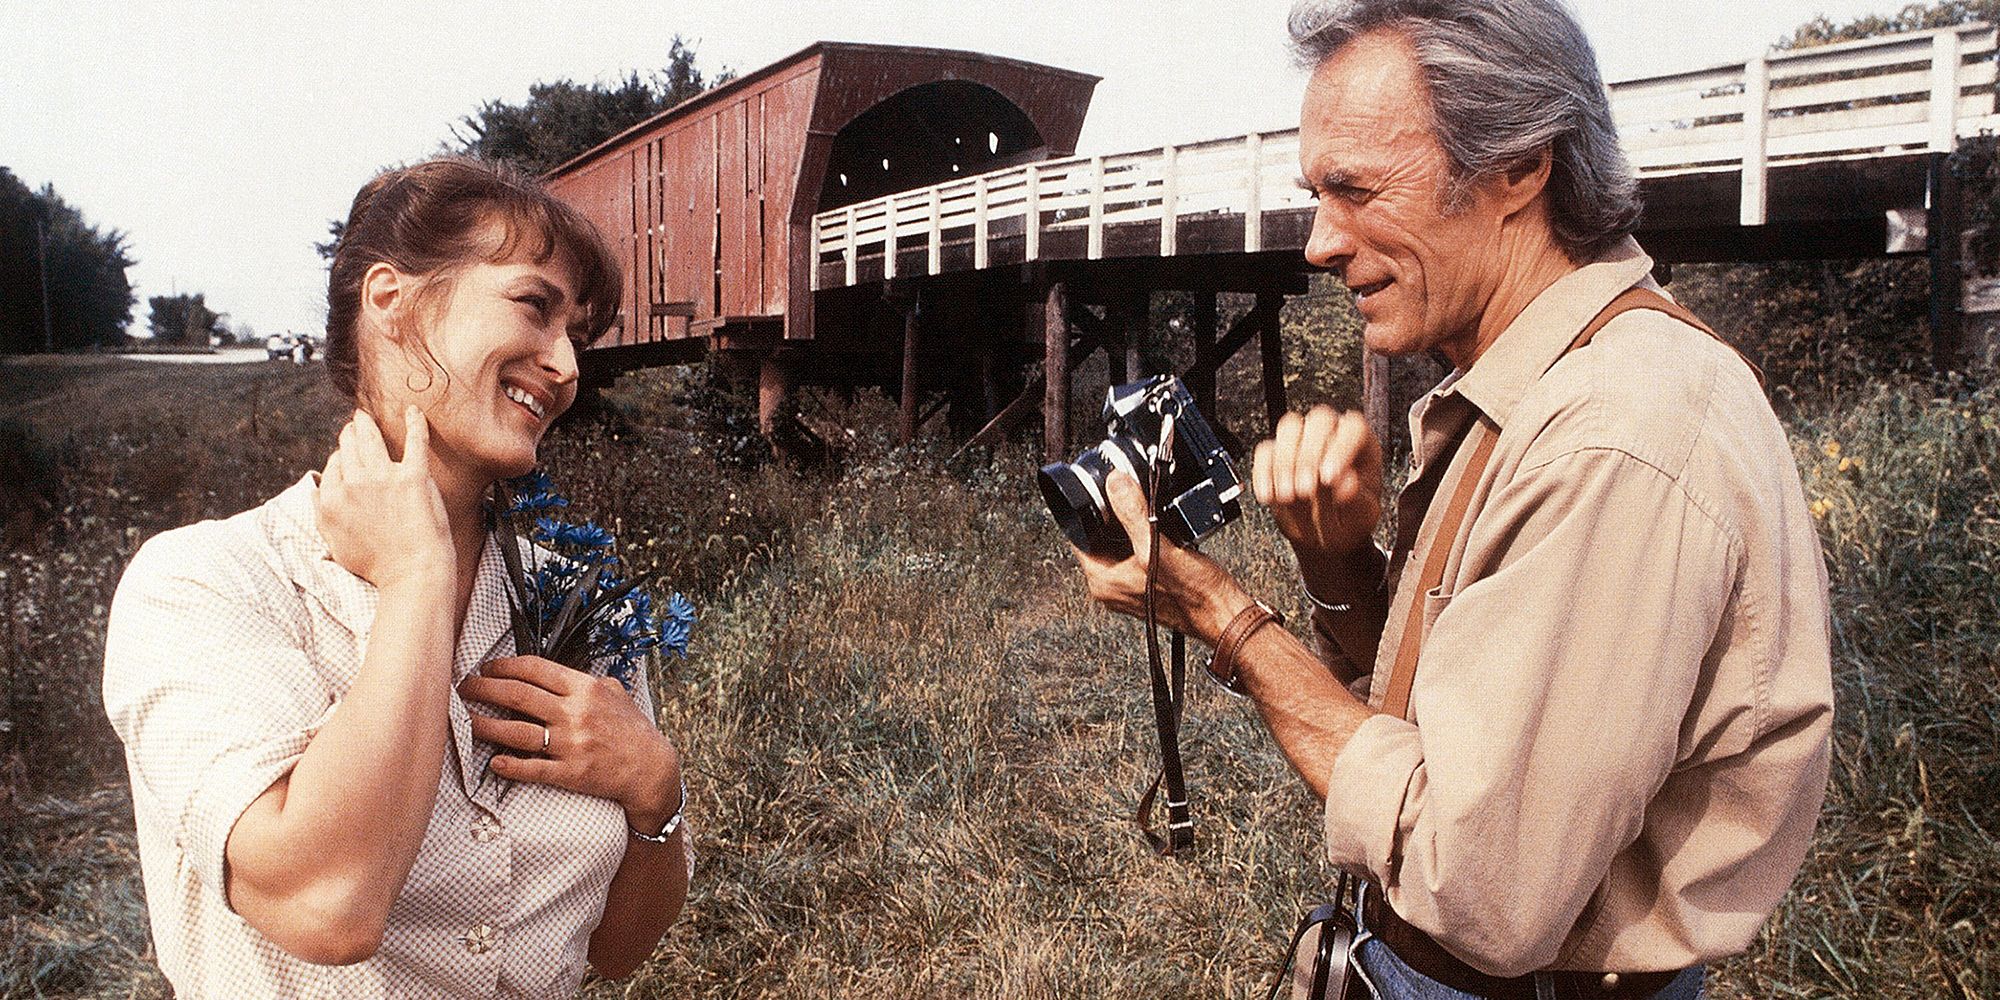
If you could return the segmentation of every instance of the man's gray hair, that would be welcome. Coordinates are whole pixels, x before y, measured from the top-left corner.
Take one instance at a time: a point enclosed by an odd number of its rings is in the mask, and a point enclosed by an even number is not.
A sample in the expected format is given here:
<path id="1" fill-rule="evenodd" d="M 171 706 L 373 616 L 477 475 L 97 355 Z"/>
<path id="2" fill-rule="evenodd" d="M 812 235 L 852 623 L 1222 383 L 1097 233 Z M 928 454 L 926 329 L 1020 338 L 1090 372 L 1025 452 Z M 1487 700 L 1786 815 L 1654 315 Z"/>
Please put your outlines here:
<path id="1" fill-rule="evenodd" d="M 1545 146 L 1552 152 L 1547 190 L 1554 236 L 1567 254 L 1579 262 L 1591 260 L 1633 229 L 1642 213 L 1636 181 L 1620 144 L 1593 49 L 1563 0 L 1301 0 L 1292 10 L 1288 25 L 1300 63 L 1313 69 L 1359 35 L 1382 28 L 1401 32 L 1413 42 L 1418 63 L 1430 89 L 1433 133 L 1453 165 L 1455 185 L 1448 206 L 1473 183 L 1535 158 Z"/>

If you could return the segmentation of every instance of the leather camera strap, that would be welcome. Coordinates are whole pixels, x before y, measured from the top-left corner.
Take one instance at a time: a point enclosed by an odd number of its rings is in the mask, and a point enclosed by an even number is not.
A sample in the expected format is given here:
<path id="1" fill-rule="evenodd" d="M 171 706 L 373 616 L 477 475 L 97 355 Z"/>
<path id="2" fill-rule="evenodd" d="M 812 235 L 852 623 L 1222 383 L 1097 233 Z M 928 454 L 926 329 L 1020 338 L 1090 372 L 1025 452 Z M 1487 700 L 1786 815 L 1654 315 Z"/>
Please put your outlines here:
<path id="1" fill-rule="evenodd" d="M 1438 528 L 1429 541 L 1417 588 L 1411 592 L 1408 613 L 1382 704 L 1382 712 L 1408 720 L 1410 697 L 1423 641 L 1425 596 L 1442 583 L 1444 569 L 1496 444 L 1500 432 L 1483 418 L 1477 418 L 1457 447 L 1463 448 L 1465 440 L 1478 439 L 1443 513 Z M 1683 307 L 1655 291 L 1634 286 L 1613 299 L 1583 329 L 1557 359 L 1588 344 L 1612 319 L 1635 308 L 1662 312 L 1727 344 L 1714 330 Z M 1764 385 L 1763 371 L 1738 350 L 1738 355 Z M 1416 511 L 1415 516 L 1421 519 L 1425 512 Z M 1449 465 L 1449 457 L 1440 459 Z"/>

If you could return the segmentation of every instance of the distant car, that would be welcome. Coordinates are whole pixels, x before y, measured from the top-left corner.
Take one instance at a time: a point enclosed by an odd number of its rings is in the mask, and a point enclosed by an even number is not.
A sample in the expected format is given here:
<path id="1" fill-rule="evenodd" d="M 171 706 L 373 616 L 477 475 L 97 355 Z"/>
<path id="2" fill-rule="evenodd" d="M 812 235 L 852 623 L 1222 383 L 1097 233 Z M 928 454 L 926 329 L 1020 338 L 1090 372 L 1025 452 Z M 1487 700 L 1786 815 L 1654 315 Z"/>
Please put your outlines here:
<path id="1" fill-rule="evenodd" d="M 284 335 L 273 334 L 266 339 L 267 360 L 281 360 L 288 359 L 291 354 L 291 350 Z"/>

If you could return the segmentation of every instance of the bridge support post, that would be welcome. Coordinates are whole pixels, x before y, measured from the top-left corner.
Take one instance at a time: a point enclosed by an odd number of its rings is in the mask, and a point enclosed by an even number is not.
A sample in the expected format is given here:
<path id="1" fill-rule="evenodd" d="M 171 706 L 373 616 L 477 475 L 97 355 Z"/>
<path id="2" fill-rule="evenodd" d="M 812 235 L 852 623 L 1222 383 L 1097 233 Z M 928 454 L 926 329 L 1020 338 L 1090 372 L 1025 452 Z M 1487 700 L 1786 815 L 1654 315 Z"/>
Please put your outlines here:
<path id="1" fill-rule="evenodd" d="M 775 352 L 763 357 L 759 370 L 759 394 L 758 419 L 760 432 L 767 440 L 771 439 L 776 429 L 778 418 L 789 408 L 792 389 L 792 379 L 789 363 Z"/>
<path id="2" fill-rule="evenodd" d="M 1226 359 L 1217 356 L 1217 308 L 1215 292 L 1204 290 L 1193 293 L 1194 303 L 1192 320 L 1195 360 L 1193 367 L 1187 372 L 1187 384 L 1197 406 L 1208 418 L 1213 425 L 1218 423 L 1216 378 L 1219 367 Z"/>
<path id="3" fill-rule="evenodd" d="M 1392 439 L 1389 422 L 1391 418 L 1390 357 L 1364 347 L 1362 379 L 1363 411 L 1366 422 L 1379 440 L 1386 443 Z"/>
<path id="4" fill-rule="evenodd" d="M 919 405 L 921 398 L 918 364 L 918 352 L 920 333 L 920 307 L 917 299 L 913 297 L 901 304 L 904 331 L 899 402 L 900 406 L 898 436 L 899 444 L 907 445 L 914 441 L 917 432 Z"/>
<path id="5" fill-rule="evenodd" d="M 1276 424 L 1289 408 L 1284 380 L 1284 367 L 1281 338 L 1282 325 L 1280 318 L 1284 297 L 1273 293 L 1260 293 L 1258 297 L 1258 311 L 1268 315 L 1259 333 L 1262 369 L 1262 380 L 1268 419 L 1268 431 L 1275 432 Z"/>
<path id="6" fill-rule="evenodd" d="M 1056 280 L 1048 286 L 1041 313 L 1041 321 L 1044 345 L 1044 398 L 1043 402 L 1045 457 L 1049 463 L 1069 459 L 1069 435 L 1068 420 L 1071 398 L 1068 365 L 1070 330 L 1068 319 L 1068 291 L 1064 283 Z"/>
<path id="7" fill-rule="evenodd" d="M 1963 293 L 1960 262 L 1963 247 L 1962 220 L 1962 192 L 1948 153 L 1934 153 L 1929 158 L 1929 186 L 1931 214 L 1929 229 L 1930 298 L 1929 321 L 1934 370 L 1943 372 L 1959 366 L 1963 359 L 1963 318 L 1961 304 Z"/>

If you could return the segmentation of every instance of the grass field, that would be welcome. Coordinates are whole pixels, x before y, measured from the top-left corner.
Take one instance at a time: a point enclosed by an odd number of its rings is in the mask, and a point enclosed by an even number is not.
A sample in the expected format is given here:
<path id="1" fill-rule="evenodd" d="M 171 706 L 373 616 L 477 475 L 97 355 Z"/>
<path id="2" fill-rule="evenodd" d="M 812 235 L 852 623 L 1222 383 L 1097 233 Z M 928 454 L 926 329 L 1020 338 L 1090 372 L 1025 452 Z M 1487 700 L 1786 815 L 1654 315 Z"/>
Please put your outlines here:
<path id="1" fill-rule="evenodd" d="M 629 377 L 607 399 L 608 418 L 564 427 L 548 446 L 548 465 L 584 511 L 618 530 L 628 556 L 701 605 L 693 654 L 658 677 L 663 725 L 685 749 L 701 865 L 686 917 L 633 980 L 590 986 L 587 996 L 1204 997 L 1259 995 L 1296 913 L 1326 893 L 1314 806 L 1244 705 L 1195 684 L 1185 747 L 1203 844 L 1187 863 L 1155 859 L 1126 821 L 1155 754 L 1137 626 L 1092 609 L 1032 487 L 1033 454 L 1013 449 L 974 469 L 949 469 L 934 451 L 893 449 L 872 430 L 852 438 L 839 476 L 740 468 L 674 376 Z M 1991 582 L 2000 568 L 1999 436 L 1992 391 L 1936 398 L 1926 385 L 1881 383 L 1794 421 L 1799 461 L 1820 514 L 1835 586 L 1839 720 L 1834 779 L 1814 853 L 1790 900 L 1752 951 L 1710 977 L 1714 996 L 2000 996 L 1989 914 L 2000 905 L 2000 601 Z M 0 362 L 0 898 L 0 996 L 164 997 L 150 962 L 121 760 L 96 702 L 104 610 L 126 557 L 155 530 L 252 506 L 321 462 L 344 411 L 311 370 L 281 365 L 195 368 L 73 359 Z M 1270 523 L 1255 510 L 1212 549 L 1260 595 L 1296 603 L 1289 558 Z M 821 411 L 825 426 L 892 427 L 886 408 L 864 398 L 855 412 Z"/>

